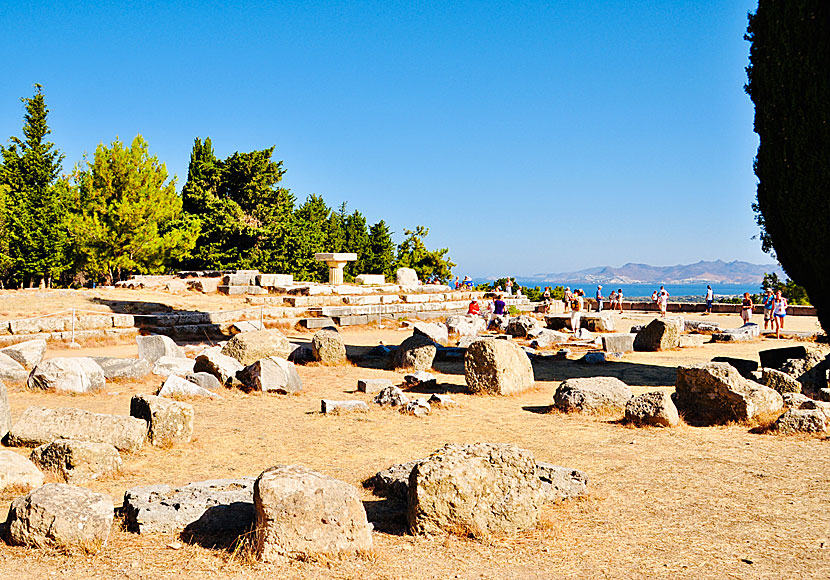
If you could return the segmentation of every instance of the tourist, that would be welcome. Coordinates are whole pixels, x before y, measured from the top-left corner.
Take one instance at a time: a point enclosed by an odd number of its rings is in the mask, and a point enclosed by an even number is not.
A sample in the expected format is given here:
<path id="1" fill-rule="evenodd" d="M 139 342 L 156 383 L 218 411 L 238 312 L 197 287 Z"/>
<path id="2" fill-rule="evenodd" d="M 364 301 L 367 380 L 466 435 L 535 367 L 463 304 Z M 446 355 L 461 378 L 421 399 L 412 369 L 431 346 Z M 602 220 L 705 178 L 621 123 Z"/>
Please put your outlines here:
<path id="1" fill-rule="evenodd" d="M 748 292 L 744 292 L 741 309 L 741 317 L 744 323 L 744 324 L 748 324 L 751 320 L 752 313 L 754 305 L 750 296 Z"/>
<path id="2" fill-rule="evenodd" d="M 773 314 L 775 323 L 776 337 L 780 339 L 780 330 L 784 328 L 784 320 L 786 316 L 787 302 L 786 298 L 783 297 L 781 291 L 779 290 L 775 294 L 774 310 Z"/>
<path id="3" fill-rule="evenodd" d="M 581 322 L 582 312 L 584 305 L 583 291 L 580 289 L 576 289 L 571 302 L 571 327 L 574 334 L 576 336 L 579 332 Z"/>
<path id="4" fill-rule="evenodd" d="M 564 312 L 567 313 L 570 311 L 572 300 L 573 302 L 574 296 L 569 287 L 566 287 L 564 291 L 563 301 L 564 303 Z"/>
<path id="5" fill-rule="evenodd" d="M 773 294 L 772 289 L 768 288 L 765 293 L 763 301 L 764 311 L 764 330 L 771 329 L 774 323 L 773 320 L 773 311 L 775 303 L 775 298 Z"/>
<path id="6" fill-rule="evenodd" d="M 493 303 L 493 309 L 488 321 L 487 327 L 490 328 L 494 321 L 497 316 L 504 316 L 506 312 L 506 306 L 505 302 L 502 297 L 502 295 L 498 295 Z"/>
<path id="7" fill-rule="evenodd" d="M 652 292 L 651 298 L 652 302 L 656 305 L 658 304 L 658 291 L 656 290 Z"/>
<path id="8" fill-rule="evenodd" d="M 472 282 L 471 278 L 467 275 L 465 275 L 463 280 L 463 284 L 462 284 L 465 289 L 471 289 L 472 287 Z"/>
<path id="9" fill-rule="evenodd" d="M 551 305 L 551 296 L 550 287 L 546 286 L 543 295 L 543 313 L 549 313 Z"/>
<path id="10" fill-rule="evenodd" d="M 479 316 L 481 314 L 479 305 L 476 299 L 474 297 L 468 306 L 468 310 L 467 315 Z"/>
<path id="11" fill-rule="evenodd" d="M 597 312 L 601 312 L 603 307 L 603 302 L 604 298 L 602 295 L 602 286 L 598 284 L 596 294 L 597 309 Z"/>
<path id="12" fill-rule="evenodd" d="M 711 285 L 707 285 L 707 290 L 705 299 L 706 303 L 706 309 L 705 314 L 712 314 L 712 308 L 714 297 L 713 291 Z"/>
<path id="13" fill-rule="evenodd" d="M 454 284 L 455 290 L 459 290 L 460 288 L 460 283 L 459 278 L 457 275 L 455 278 Z"/>
<path id="14" fill-rule="evenodd" d="M 508 296 L 512 296 L 513 285 L 512 278 L 508 277 L 505 283 L 505 289 L 506 293 Z"/>
<path id="15" fill-rule="evenodd" d="M 519 285 L 517 286 L 516 295 L 518 297 L 523 297 L 522 291 L 522 287 Z"/>
<path id="16" fill-rule="evenodd" d="M 617 292 L 614 290 L 612 290 L 609 296 L 610 306 L 610 308 L 613 312 L 617 307 Z"/>
<path id="17" fill-rule="evenodd" d="M 667 306 L 669 295 L 668 291 L 665 290 L 663 286 L 661 286 L 659 292 L 658 298 L 661 317 L 666 317 Z"/>
<path id="18" fill-rule="evenodd" d="M 621 288 L 617 290 L 617 301 L 619 309 L 619 313 L 622 314 L 623 312 L 623 292 Z"/>

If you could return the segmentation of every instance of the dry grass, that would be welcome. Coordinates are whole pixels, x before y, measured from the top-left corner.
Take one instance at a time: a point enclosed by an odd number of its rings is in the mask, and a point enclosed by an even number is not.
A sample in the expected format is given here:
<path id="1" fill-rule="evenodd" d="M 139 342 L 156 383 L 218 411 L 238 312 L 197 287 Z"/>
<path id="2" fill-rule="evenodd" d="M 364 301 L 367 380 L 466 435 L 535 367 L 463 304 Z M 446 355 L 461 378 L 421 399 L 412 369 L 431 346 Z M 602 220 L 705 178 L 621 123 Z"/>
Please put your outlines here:
<path id="1" fill-rule="evenodd" d="M 478 541 L 456 536 L 413 537 L 404 533 L 405 523 L 385 509 L 385 500 L 359 489 L 375 528 L 372 553 L 319 561 L 266 564 L 255 562 L 250 536 L 225 549 L 209 549 L 169 534 L 135 535 L 114 526 L 108 543 L 96 555 L 70 555 L 0 545 L 0 578 L 52 578 L 57 570 L 73 578 L 205 578 L 210 580 L 284 578 L 424 579 L 431 578 L 826 578 L 830 563 L 830 491 L 830 455 L 825 438 L 753 435 L 746 424 L 713 427 L 635 428 L 619 424 L 621 414 L 606 416 L 549 412 L 555 387 L 565 378 L 603 373 L 623 379 L 637 395 L 655 389 L 672 390 L 675 366 L 706 361 L 717 355 L 755 358 L 759 349 L 792 344 L 784 341 L 706 346 L 686 351 L 629 354 L 622 361 L 600 366 L 582 365 L 573 360 L 535 363 L 536 389 L 506 398 L 464 394 L 463 363 L 436 363 L 437 390 L 451 393 L 457 405 L 420 419 L 372 406 L 369 413 L 329 417 L 318 414 L 320 398 L 370 400 L 374 396 L 355 392 L 357 378 L 389 378 L 400 384 L 405 373 L 352 365 L 298 367 L 305 391 L 293 396 L 227 390 L 222 400 L 189 400 L 196 410 L 194 442 L 165 449 L 149 446 L 124 457 L 124 471 L 84 486 L 111 494 L 117 506 L 128 487 L 153 483 L 179 484 L 212 478 L 256 475 L 274 463 L 299 463 L 360 487 L 360 482 L 390 465 L 424 457 L 447 442 L 513 442 L 533 452 L 537 459 L 582 470 L 589 476 L 589 497 L 545 507 L 539 527 L 519 535 Z M 30 405 L 78 407 L 105 413 L 127 413 L 131 394 L 155 392 L 162 379 L 154 378 L 110 385 L 97 395 L 80 397 L 27 390 L 18 385 L 8 389 L 14 420 Z M 341 330 L 349 346 L 399 343 L 410 331 L 365 328 Z M 0 495 L 5 505 L 21 490 Z"/>

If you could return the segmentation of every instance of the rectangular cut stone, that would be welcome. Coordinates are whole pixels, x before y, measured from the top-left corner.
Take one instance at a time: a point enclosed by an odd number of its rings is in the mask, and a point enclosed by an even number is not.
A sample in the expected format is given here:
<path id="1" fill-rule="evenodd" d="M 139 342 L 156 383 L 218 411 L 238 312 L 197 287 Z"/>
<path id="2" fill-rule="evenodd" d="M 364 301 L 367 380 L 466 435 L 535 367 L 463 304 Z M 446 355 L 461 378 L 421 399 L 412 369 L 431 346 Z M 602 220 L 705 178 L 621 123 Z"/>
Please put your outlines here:
<path id="1" fill-rule="evenodd" d="M 281 286 L 285 286 L 293 284 L 293 274 L 259 274 L 256 279 L 258 285 L 265 288 L 273 288 Z"/>
<path id="2" fill-rule="evenodd" d="M 308 329 L 318 329 L 323 328 L 329 326 L 335 326 L 335 322 L 331 318 L 325 317 L 318 317 L 314 318 L 305 318 L 300 320 L 301 325 Z"/>
<path id="3" fill-rule="evenodd" d="M 368 412 L 368 405 L 363 401 L 350 400 L 348 401 L 341 401 L 327 400 L 323 399 L 321 402 L 321 412 L 324 414 L 331 414 L 357 412 Z"/>
<path id="4" fill-rule="evenodd" d="M 9 444 L 13 446 L 36 446 L 51 442 L 57 439 L 71 439 L 104 443 L 108 443 L 123 451 L 133 452 L 141 448 L 147 435 L 149 425 L 144 420 L 122 415 L 99 414 L 79 409 L 67 408 L 50 409 L 41 407 L 28 407 L 11 429 L 8 435 Z"/>
<path id="5" fill-rule="evenodd" d="M 621 333 L 619 334 L 611 334 L 603 335 L 602 338 L 603 350 L 607 352 L 623 353 L 634 352 L 634 340 L 637 334 L 627 333 Z"/>
<path id="6" fill-rule="evenodd" d="M 359 325 L 368 324 L 369 320 L 369 315 L 354 315 L 350 316 L 333 317 L 339 326 Z"/>
<path id="7" fill-rule="evenodd" d="M 380 274 L 360 274 L 355 279 L 358 284 L 369 285 L 384 285 L 386 282 L 384 275 Z"/>
<path id="8" fill-rule="evenodd" d="M 257 278 L 259 275 L 259 271 L 255 270 L 239 270 L 232 274 L 228 274 L 222 277 L 222 285 L 233 286 L 246 286 L 255 285 Z"/>
<path id="9" fill-rule="evenodd" d="M 404 294 L 402 297 L 403 301 L 407 303 L 424 303 L 430 301 L 431 296 L 428 294 Z"/>
<path id="10" fill-rule="evenodd" d="M 127 328 L 135 326 L 135 319 L 133 315 L 125 314 L 112 314 L 112 325 L 117 328 Z"/>
<path id="11" fill-rule="evenodd" d="M 365 295 L 363 296 L 344 296 L 343 300 L 346 304 L 355 305 L 361 305 L 380 304 L 382 300 L 380 295 Z"/>
<path id="12" fill-rule="evenodd" d="M 395 386 L 390 379 L 379 378 L 381 379 L 359 379 L 357 385 L 357 390 L 364 393 L 376 393 L 387 387 Z"/>

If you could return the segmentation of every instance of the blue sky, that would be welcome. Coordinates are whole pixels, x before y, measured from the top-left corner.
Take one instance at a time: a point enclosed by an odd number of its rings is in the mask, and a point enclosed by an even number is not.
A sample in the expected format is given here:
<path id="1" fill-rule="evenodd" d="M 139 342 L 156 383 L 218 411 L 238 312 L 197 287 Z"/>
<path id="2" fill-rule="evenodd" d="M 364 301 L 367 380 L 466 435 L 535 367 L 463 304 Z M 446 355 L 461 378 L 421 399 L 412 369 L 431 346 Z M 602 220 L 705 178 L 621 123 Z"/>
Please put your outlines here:
<path id="1" fill-rule="evenodd" d="M 211 137 L 218 156 L 274 146 L 287 171 L 284 182 L 300 200 L 317 192 L 333 207 L 345 201 L 373 222 L 384 218 L 400 239 L 404 227 L 429 226 L 429 247 L 450 247 L 459 275 L 530 274 L 636 262 L 665 265 L 713 259 L 771 262 L 760 250 L 752 208 L 756 181 L 751 169 L 758 142 L 752 130 L 753 108 L 743 90 L 749 45 L 743 38 L 752 1 L 584 1 L 554 2 L 5 2 L 0 17 L 5 62 L 0 90 L 0 141 L 21 133 L 23 109 L 19 97 L 32 95 L 34 82 L 44 86 L 54 141 L 66 155 L 65 170 L 100 143 L 142 135 L 182 186 L 194 137 Z"/>

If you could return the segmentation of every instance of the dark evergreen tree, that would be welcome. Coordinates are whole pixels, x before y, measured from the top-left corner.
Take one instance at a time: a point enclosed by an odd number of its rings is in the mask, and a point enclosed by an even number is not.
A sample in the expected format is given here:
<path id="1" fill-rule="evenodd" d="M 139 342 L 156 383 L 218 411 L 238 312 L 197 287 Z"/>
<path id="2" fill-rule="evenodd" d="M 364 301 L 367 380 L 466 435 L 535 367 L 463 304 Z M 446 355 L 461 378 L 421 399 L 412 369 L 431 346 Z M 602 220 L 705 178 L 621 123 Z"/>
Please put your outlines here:
<path id="1" fill-rule="evenodd" d="M 791 279 L 805 288 L 817 310 L 822 327 L 830 332 L 830 229 L 826 226 L 830 218 L 830 198 L 827 194 L 830 172 L 830 36 L 830 4 L 824 0 L 760 0 L 756 13 L 750 15 L 747 38 L 751 43 L 746 89 L 755 106 L 755 130 L 761 139 L 754 167 L 758 180 L 756 209 L 763 250 L 774 253 Z"/>
<path id="2" fill-rule="evenodd" d="M 395 272 L 395 246 L 392 239 L 391 232 L 383 219 L 371 226 L 369 235 L 366 262 L 363 273 L 376 274 L 383 274 L 387 280 L 393 280 Z"/>
<path id="3" fill-rule="evenodd" d="M 328 248 L 328 221 L 332 212 L 321 196 L 312 193 L 296 211 L 294 217 L 294 230 L 296 234 L 289 242 L 292 246 L 290 253 L 293 259 L 294 267 L 292 272 L 297 279 L 316 281 L 328 281 L 328 267 L 325 263 L 316 261 L 313 257 L 315 253 L 332 251 Z"/>
<path id="4" fill-rule="evenodd" d="M 370 258 L 369 251 L 369 234 L 366 219 L 359 211 L 355 210 L 345 218 L 344 235 L 345 240 L 344 247 L 344 251 L 357 254 L 357 261 L 348 263 L 345 269 L 345 274 L 349 279 L 353 279 L 357 275 L 369 273 L 368 266 Z"/>
<path id="5" fill-rule="evenodd" d="M 396 267 L 405 267 L 414 269 L 421 280 L 434 275 L 443 280 L 449 279 L 452 274 L 452 269 L 456 264 L 452 262 L 448 255 L 448 248 L 429 251 L 426 247 L 424 239 L 429 233 L 429 229 L 418 225 L 415 230 L 403 230 L 406 237 L 402 243 L 398 245 Z"/>
<path id="6" fill-rule="evenodd" d="M 36 85 L 33 98 L 22 98 L 26 111 L 24 117 L 23 138 L 11 137 L 9 147 L 1 146 L 0 185 L 5 187 L 5 230 L 8 240 L 7 267 L 7 281 L 16 284 L 34 284 L 43 279 L 49 284 L 69 267 L 68 253 L 69 237 L 67 218 L 67 187 L 55 187 L 60 172 L 63 156 L 46 137 L 51 132 L 47 123 L 48 112 L 40 85 Z"/>

